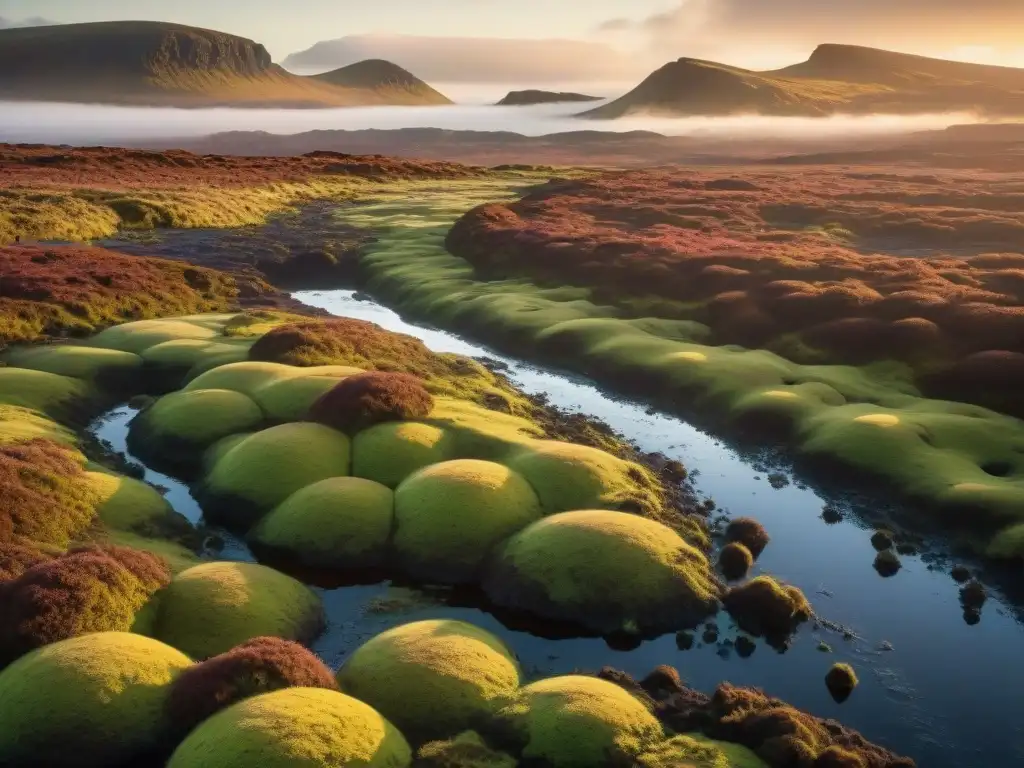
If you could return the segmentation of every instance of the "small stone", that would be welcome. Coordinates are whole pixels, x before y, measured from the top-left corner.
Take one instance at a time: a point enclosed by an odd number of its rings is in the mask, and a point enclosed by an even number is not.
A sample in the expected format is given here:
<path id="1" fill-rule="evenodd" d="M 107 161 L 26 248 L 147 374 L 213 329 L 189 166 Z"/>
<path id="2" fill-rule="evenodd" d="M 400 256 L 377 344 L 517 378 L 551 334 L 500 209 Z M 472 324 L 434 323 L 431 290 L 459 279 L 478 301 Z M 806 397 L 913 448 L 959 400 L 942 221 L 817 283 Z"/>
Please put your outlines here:
<path id="1" fill-rule="evenodd" d="M 818 651 L 824 653 L 832 653 L 832 647 L 823 641 L 818 643 L 817 648 Z"/>
<path id="2" fill-rule="evenodd" d="M 887 530 L 878 530 L 871 536 L 871 542 L 874 548 L 878 551 L 889 550 L 893 545 L 893 534 Z"/>
<path id="3" fill-rule="evenodd" d="M 987 599 L 987 594 L 983 585 L 976 580 L 972 580 L 963 586 L 960 591 L 960 600 L 965 609 L 970 609 L 979 610 L 983 606 Z"/>
<path id="4" fill-rule="evenodd" d="M 957 565 L 952 568 L 951 573 L 952 578 L 959 584 L 963 584 L 971 579 L 971 574 L 969 569 L 962 565 Z"/>
<path id="5" fill-rule="evenodd" d="M 679 650 L 688 650 L 692 649 L 695 641 L 694 635 L 692 633 L 684 631 L 676 632 L 676 645 Z"/>
<path id="6" fill-rule="evenodd" d="M 899 555 L 910 556 L 917 554 L 917 547 L 910 543 L 905 542 L 897 544 L 896 550 Z"/>
<path id="7" fill-rule="evenodd" d="M 969 608 L 965 608 L 963 614 L 963 618 L 966 624 L 970 626 L 977 625 L 981 620 L 981 615 L 979 610 Z"/>
<path id="8" fill-rule="evenodd" d="M 848 699 L 859 682 L 853 668 L 847 664 L 837 663 L 832 666 L 825 678 L 826 686 L 836 702 L 841 703 Z"/>
<path id="9" fill-rule="evenodd" d="M 834 507 L 830 506 L 825 506 L 822 511 L 821 517 L 827 524 L 832 525 L 837 524 L 843 520 L 843 515 L 841 511 Z"/>
<path id="10" fill-rule="evenodd" d="M 719 632 L 717 626 L 710 626 L 705 629 L 702 638 L 703 642 L 710 645 L 717 642 L 719 637 Z"/>
<path id="11" fill-rule="evenodd" d="M 879 646 L 879 650 L 885 652 L 891 652 L 895 650 L 893 644 L 888 641 L 882 641 Z"/>
<path id="12" fill-rule="evenodd" d="M 895 575 L 901 569 L 902 565 L 896 554 L 890 550 L 885 550 L 878 553 L 874 562 L 874 568 L 884 579 Z"/>
<path id="13" fill-rule="evenodd" d="M 756 649 L 756 643 L 750 638 L 744 635 L 737 636 L 737 638 L 734 645 L 737 655 L 743 658 L 748 658 L 753 654 Z"/>

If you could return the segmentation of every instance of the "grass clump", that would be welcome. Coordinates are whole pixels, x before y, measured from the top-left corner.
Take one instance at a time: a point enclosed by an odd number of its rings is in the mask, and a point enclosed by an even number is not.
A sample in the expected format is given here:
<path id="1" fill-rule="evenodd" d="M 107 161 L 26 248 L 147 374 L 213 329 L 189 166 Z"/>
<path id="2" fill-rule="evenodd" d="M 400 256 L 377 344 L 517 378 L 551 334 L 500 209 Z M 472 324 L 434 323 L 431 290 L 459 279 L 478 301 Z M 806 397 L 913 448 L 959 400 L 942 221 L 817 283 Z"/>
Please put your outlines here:
<path id="1" fill-rule="evenodd" d="M 472 459 L 460 459 L 432 465 L 420 470 L 402 482 L 395 491 L 395 529 L 393 545 L 402 567 L 413 576 L 441 583 L 461 583 L 474 581 L 490 550 L 510 536 L 541 517 L 542 509 L 536 493 L 524 478 L 504 465 Z"/>
<path id="2" fill-rule="evenodd" d="M 258 637 L 186 669 L 173 683 L 168 702 L 168 712 L 176 730 L 181 733 L 187 733 L 219 711 L 250 697 L 286 688 L 319 688 L 337 691 L 337 684 L 333 674 L 318 657 L 298 643 L 273 637 Z"/>
<path id="3" fill-rule="evenodd" d="M 334 477 L 308 485 L 295 492 L 258 523 L 249 533 L 249 542 L 257 552 L 267 552 L 306 566 L 317 568 L 348 569 L 372 568 L 383 564 L 394 521 L 394 494 L 389 488 L 373 481 L 355 477 Z"/>
<path id="4" fill-rule="evenodd" d="M 222 453 L 202 481 L 199 491 L 205 512 L 210 518 L 246 530 L 263 516 L 301 488 L 327 478 L 348 475 L 350 467 L 350 441 L 345 435 L 323 425 L 311 423 L 287 423 L 258 432 L 242 439 Z"/>
<path id="5" fill-rule="evenodd" d="M 98 498 L 83 467 L 85 458 L 77 451 L 53 440 L 40 437 L 25 442 L 0 445 L 0 541 L 17 537 L 42 544 L 64 547 L 91 524 L 96 514 L 95 504 Z"/>
<path id="6" fill-rule="evenodd" d="M 176 575 L 161 596 L 153 635 L 197 659 L 205 659 L 227 651 L 240 644 L 257 637 L 270 636 L 302 642 L 310 641 L 318 635 L 324 624 L 322 606 L 319 597 L 299 581 L 264 566 L 232 562 L 206 562 L 188 569 Z"/>
<path id="7" fill-rule="evenodd" d="M 39 647 L 66 639 L 95 632 L 115 631 L 128 632 L 136 623 L 136 618 L 154 594 L 170 582 L 170 574 L 164 562 L 154 555 L 124 547 L 109 546 L 102 548 L 83 548 L 33 565 L 7 584 L 0 596 L 0 659 L 11 660 Z"/>
<path id="8" fill-rule="evenodd" d="M 433 406 L 433 398 L 417 377 L 408 374 L 372 371 L 347 377 L 324 394 L 314 403 L 309 412 L 309 419 L 350 434 L 366 429 L 376 424 L 394 421 L 411 420 L 428 416 Z"/>
<path id="9" fill-rule="evenodd" d="M 184 654 L 153 639 L 134 634 L 117 632 L 99 632 L 60 641 L 31 652 L 0 672 L 0 765 L 44 765 L 56 768 L 104 768 L 111 765 L 129 764 L 151 751 L 164 747 L 171 730 L 165 709 L 172 681 L 193 662 Z"/>
<path id="10" fill-rule="evenodd" d="M 638 516 L 609 510 L 588 510 L 560 513 L 535 522 L 511 538 L 495 555 L 485 574 L 484 585 L 488 597 L 497 604 L 554 620 L 569 621 L 599 634 L 654 634 L 696 625 L 717 609 L 721 589 L 705 556 L 665 525 Z"/>
<path id="11" fill-rule="evenodd" d="M 730 581 L 735 581 L 745 578 L 754 563 L 754 556 L 744 544 L 734 541 L 726 544 L 720 552 L 718 563 L 723 575 Z"/>
<path id="12" fill-rule="evenodd" d="M 219 712 L 198 726 L 177 748 L 168 763 L 168 768 L 252 768 L 254 755 L 258 755 L 260 768 L 340 768 L 407 768 L 411 762 L 411 750 L 400 732 L 367 704 L 338 692 L 319 688 L 288 688 L 245 699 Z"/>
<path id="13" fill-rule="evenodd" d="M 519 686 L 519 667 L 511 653 L 499 639 L 482 629 L 463 622 L 451 620 L 430 620 L 401 625 L 375 636 L 357 649 L 336 674 L 342 690 L 368 703 L 397 725 L 414 744 L 437 739 L 445 739 L 488 722 L 497 710 L 510 702 Z"/>
<path id="14" fill-rule="evenodd" d="M 432 464 L 439 463 L 452 458 L 452 442 L 446 430 L 433 425 L 414 422 L 388 422 L 371 427 L 354 435 L 352 445 L 352 474 L 394 488 L 415 472 Z"/>
<path id="15" fill-rule="evenodd" d="M 836 663 L 830 669 L 825 678 L 826 685 L 830 693 L 837 702 L 843 702 L 850 696 L 859 683 L 857 676 L 851 665 L 843 663 Z"/>
<path id="16" fill-rule="evenodd" d="M 772 644 L 784 644 L 799 625 L 811 617 L 812 609 L 802 592 L 796 587 L 782 584 L 769 576 L 759 576 L 744 584 L 731 588 L 724 597 L 725 607 L 741 629 L 752 635 L 765 638 Z"/>
<path id="17" fill-rule="evenodd" d="M 730 543 L 736 542 L 743 545 L 756 560 L 770 541 L 770 537 L 762 524 L 753 518 L 742 517 L 730 521 L 726 530 L 726 540 Z"/>
<path id="18" fill-rule="evenodd" d="M 516 768 L 518 761 L 509 754 L 492 749 L 479 734 L 473 731 L 466 731 L 451 739 L 434 741 L 425 744 L 416 752 L 415 761 L 416 768 Z"/>
<path id="19" fill-rule="evenodd" d="M 658 721 L 640 701 L 615 684 L 592 677 L 572 675 L 538 681 L 522 688 L 517 699 L 499 714 L 508 731 L 519 741 L 523 758 L 553 768 L 584 768 L 601 765 L 630 764 L 640 755 L 664 739 L 664 731 Z"/>

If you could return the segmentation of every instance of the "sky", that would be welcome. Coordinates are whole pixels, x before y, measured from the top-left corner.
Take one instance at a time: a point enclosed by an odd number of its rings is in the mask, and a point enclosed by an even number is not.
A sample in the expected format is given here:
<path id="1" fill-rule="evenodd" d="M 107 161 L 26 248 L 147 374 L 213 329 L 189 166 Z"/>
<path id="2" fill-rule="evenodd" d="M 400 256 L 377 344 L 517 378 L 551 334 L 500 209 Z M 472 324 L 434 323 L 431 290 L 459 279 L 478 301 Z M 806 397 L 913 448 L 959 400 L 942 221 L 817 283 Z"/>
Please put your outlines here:
<path id="1" fill-rule="evenodd" d="M 133 19 L 163 20 L 227 31 L 262 42 L 278 62 L 323 40 L 347 40 L 322 68 L 352 63 L 344 58 L 363 54 L 386 36 L 391 47 L 377 46 L 400 64 L 435 71 L 479 69 L 489 57 L 499 80 L 507 69 L 511 81 L 523 75 L 515 69 L 527 62 L 536 67 L 549 59 L 554 67 L 577 71 L 567 80 L 580 80 L 588 68 L 599 74 L 615 69 L 627 80 L 681 56 L 716 59 L 740 66 L 767 69 L 800 61 L 821 42 L 864 44 L 912 53 L 1024 67 L 1024 0 L 511 0 L 202 0 L 0 0 L 0 26 L 41 19 L 63 22 Z M 490 48 L 489 38 L 533 39 L 533 45 L 502 43 Z M 460 58 L 459 41 L 452 38 L 474 38 L 465 45 L 478 51 Z M 577 41 L 584 46 L 568 50 L 565 40 Z"/>

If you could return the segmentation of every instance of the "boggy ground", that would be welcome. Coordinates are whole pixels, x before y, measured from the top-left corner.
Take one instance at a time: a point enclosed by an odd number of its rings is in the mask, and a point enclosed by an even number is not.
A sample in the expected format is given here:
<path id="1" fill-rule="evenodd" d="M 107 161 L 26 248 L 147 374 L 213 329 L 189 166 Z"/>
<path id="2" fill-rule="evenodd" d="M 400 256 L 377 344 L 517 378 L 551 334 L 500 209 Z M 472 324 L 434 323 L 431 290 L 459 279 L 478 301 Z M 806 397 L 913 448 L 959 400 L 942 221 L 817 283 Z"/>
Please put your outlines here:
<path id="1" fill-rule="evenodd" d="M 1024 177 L 921 175 L 816 168 L 798 173 L 744 169 L 639 171 L 548 185 L 515 202 L 480 207 L 458 222 L 447 239 L 448 247 L 490 277 L 529 276 L 543 284 L 592 286 L 595 300 L 616 304 L 636 314 L 697 321 L 708 328 L 707 343 L 771 349 L 798 363 L 861 364 L 878 360 L 896 360 L 911 365 L 925 394 L 977 403 L 1022 416 L 1024 401 L 1017 395 L 1024 386 L 1024 233 Z"/>
<path id="2" fill-rule="evenodd" d="M 1018 419 L 972 405 L 924 397 L 909 366 L 898 361 L 879 361 L 859 366 L 799 363 L 772 351 L 712 342 L 713 327 L 671 313 L 688 307 L 677 300 L 645 297 L 635 301 L 623 290 L 609 297 L 607 288 L 503 275 L 480 269 L 445 247 L 466 245 L 467 233 L 488 211 L 507 210 L 502 204 L 480 207 L 452 229 L 467 208 L 499 199 L 512 200 L 515 190 L 491 183 L 468 181 L 435 191 L 380 198 L 377 203 L 338 211 L 344 222 L 378 234 L 360 254 L 361 279 L 365 289 L 411 316 L 465 332 L 511 351 L 582 371 L 625 391 L 649 398 L 708 427 L 785 445 L 803 465 L 855 483 L 880 485 L 908 499 L 923 501 L 929 529 L 938 519 L 978 550 L 1001 558 L 1021 555 L 1024 478 L 1024 426 Z M 851 290 L 842 282 L 837 292 Z M 723 186 L 742 186 L 731 180 Z"/>
<path id="3" fill-rule="evenodd" d="M 484 630 L 453 620 L 405 624 L 368 640 L 336 673 L 300 647 L 324 629 L 320 597 L 299 581 L 264 565 L 210 560 L 185 546 L 195 535 L 154 489 L 87 460 L 74 433 L 59 422 L 67 405 L 103 390 L 104 373 L 149 368 L 182 388 L 149 404 L 132 428 L 144 431 L 154 453 L 188 447 L 200 461 L 198 490 L 208 516 L 229 500 L 236 526 L 254 543 L 343 569 L 357 559 L 384 557 L 422 580 L 445 583 L 501 566 L 497 592 L 511 601 L 546 592 L 546 601 L 524 607 L 573 612 L 595 600 L 605 608 L 579 618 L 623 621 L 630 632 L 681 618 L 664 607 L 714 610 L 723 588 L 710 570 L 699 525 L 680 526 L 686 537 L 657 521 L 667 499 L 660 481 L 641 467 L 602 451 L 549 439 L 533 405 L 482 366 L 454 356 L 433 354 L 417 341 L 353 320 L 316 321 L 268 312 L 198 315 L 115 325 L 82 343 L 15 349 L 0 380 L 0 764 L 70 766 L 245 764 L 256 744 L 269 765 L 414 764 L 445 765 L 476 754 L 500 765 L 725 766 L 909 765 L 913 764 L 750 690 L 731 695 L 758 711 L 731 731 L 701 732 L 715 722 L 664 718 L 646 693 L 577 674 L 527 683 L 508 647 Z M 446 524 L 455 509 L 473 513 L 453 530 Z M 788 596 L 766 610 L 793 612 Z M 566 574 L 590 574 L 566 591 Z M 66 722 L 85 722 L 69 736 Z"/>
<path id="4" fill-rule="evenodd" d="M 83 148 L 0 144 L 0 174 L 5 182 L 0 194 L 0 244 L 34 240 L 62 240 L 83 241 L 111 235 L 121 229 L 142 230 L 164 227 L 213 227 L 240 226 L 262 221 L 267 215 L 303 201 L 326 198 L 343 199 L 370 182 L 455 178 L 477 175 L 481 170 L 449 163 L 323 152 L 290 158 L 199 155 L 179 150 L 155 151 L 99 147 Z"/>

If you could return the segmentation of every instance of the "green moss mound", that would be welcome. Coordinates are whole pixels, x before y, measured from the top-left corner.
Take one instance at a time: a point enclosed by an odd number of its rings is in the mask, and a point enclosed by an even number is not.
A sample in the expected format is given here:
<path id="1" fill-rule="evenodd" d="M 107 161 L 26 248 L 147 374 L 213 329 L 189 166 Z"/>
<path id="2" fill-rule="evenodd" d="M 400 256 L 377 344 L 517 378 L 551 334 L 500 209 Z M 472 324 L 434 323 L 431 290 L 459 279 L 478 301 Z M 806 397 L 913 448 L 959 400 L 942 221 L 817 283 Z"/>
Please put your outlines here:
<path id="1" fill-rule="evenodd" d="M 169 768 L 251 768 L 256 755 L 261 768 L 405 768 L 411 764 L 411 751 L 401 733 L 370 707 L 355 699 L 335 691 L 311 688 L 291 688 L 246 699 L 213 716 L 194 730 L 176 750 L 168 764 Z"/>
<path id="2" fill-rule="evenodd" d="M 351 434 L 380 423 L 413 419 L 425 417 L 433 408 L 433 398 L 417 377 L 408 374 L 391 372 L 370 371 L 347 377 L 327 392 L 312 405 L 309 412 L 309 419 Z"/>
<path id="3" fill-rule="evenodd" d="M 128 352 L 83 346 L 65 345 L 46 345 L 12 350 L 3 357 L 9 365 L 79 379 L 100 381 L 106 384 L 119 384 L 137 374 L 144 363 L 139 356 Z"/>
<path id="4" fill-rule="evenodd" d="M 14 367 L 0 367 L 0 405 L 20 407 L 55 417 L 66 414 L 75 415 L 76 406 L 87 403 L 97 395 L 89 384 L 82 380 L 47 372 Z"/>
<path id="5" fill-rule="evenodd" d="M 491 548 L 542 516 L 541 504 L 530 484 L 518 474 L 504 465 L 471 459 L 463 459 L 439 463 L 420 470 L 401 483 L 395 491 L 395 510 L 396 528 L 393 541 L 395 550 L 403 568 L 416 577 L 450 583 L 474 581 Z"/>
<path id="6" fill-rule="evenodd" d="M 185 387 L 186 390 L 221 389 L 231 390 L 254 398 L 258 389 L 291 378 L 298 373 L 297 369 L 291 366 L 275 363 L 244 361 L 217 366 L 191 379 Z"/>
<path id="7" fill-rule="evenodd" d="M 186 655 L 153 639 L 129 633 L 105 632 L 77 637 L 48 645 L 23 657 L 0 673 L 0 764 L 15 766 L 44 765 L 56 768 L 100 768 L 127 763 L 149 751 L 160 748 L 169 734 L 169 720 L 164 712 L 171 682 L 192 663 Z"/>
<path id="8" fill-rule="evenodd" d="M 181 339 L 204 340 L 213 340 L 219 336 L 219 330 L 208 323 L 204 324 L 197 321 L 201 316 L 190 318 L 179 318 L 152 320 L 144 320 L 122 324 L 108 328 L 92 337 L 89 341 L 90 346 L 141 354 L 151 347 L 167 342 Z"/>
<path id="9" fill-rule="evenodd" d="M 555 620 L 566 620 L 603 635 L 621 632 L 651 634 L 693 626 L 717 610 L 720 589 L 706 557 L 665 525 L 635 515 L 607 510 L 584 510 L 557 514 L 537 521 L 510 539 L 495 556 L 484 578 L 485 592 L 496 604 Z"/>
<path id="10" fill-rule="evenodd" d="M 0 604 L 0 661 L 14 659 L 36 648 L 65 639 L 94 632 L 131 630 L 139 614 L 155 592 L 168 584 L 171 577 L 166 565 L 156 556 L 127 548 L 111 547 L 75 550 L 32 566 L 6 585 Z"/>
<path id="11" fill-rule="evenodd" d="M 300 369 L 309 372 L 265 384 L 254 391 L 253 396 L 268 417 L 274 420 L 283 422 L 304 420 L 315 402 L 347 377 L 362 373 L 361 369 L 338 366 L 326 366 L 322 368 Z"/>
<path id="12" fill-rule="evenodd" d="M 107 472 L 87 472 L 89 482 L 97 497 L 95 504 L 98 519 L 108 531 L 118 531 L 138 534 L 144 536 L 174 538 L 188 538 L 194 529 L 187 519 L 175 511 L 163 495 L 152 486 L 136 479 Z"/>
<path id="13" fill-rule="evenodd" d="M 825 677 L 826 686 L 833 697 L 837 702 L 845 701 L 859 684 L 858 678 L 852 666 L 845 663 L 835 663 Z"/>
<path id="14" fill-rule="evenodd" d="M 319 597 L 299 581 L 262 565 L 230 562 L 209 562 L 192 567 L 175 576 L 161 596 L 154 631 L 156 637 L 197 659 L 209 658 L 256 637 L 271 636 L 303 642 L 313 639 L 323 628 L 323 612 Z"/>
<path id="15" fill-rule="evenodd" d="M 335 477 L 314 483 L 298 490 L 259 522 L 249 534 L 249 541 L 257 551 L 268 551 L 307 566 L 321 568 L 354 569 L 369 568 L 383 564 L 394 520 L 394 494 L 391 489 L 373 481 L 355 477 Z"/>
<path id="16" fill-rule="evenodd" d="M 136 438 L 139 442 L 152 440 L 183 449 L 201 449 L 226 436 L 255 429 L 264 419 L 263 413 L 257 404 L 247 396 L 231 390 L 186 390 L 164 395 L 143 412 L 131 426 L 139 432 Z"/>
<path id="17" fill-rule="evenodd" d="M 570 675 L 538 681 L 522 688 L 517 700 L 500 713 L 501 718 L 522 743 L 522 757 L 552 768 L 587 768 L 633 760 L 664 739 L 663 729 L 657 720 L 640 701 L 615 684 L 593 677 Z"/>
<path id="18" fill-rule="evenodd" d="M 397 725 L 414 743 L 447 738 L 486 722 L 500 708 L 508 703 L 519 686 L 519 668 L 510 652 L 500 640 L 484 630 L 464 622 L 449 620 L 430 620 L 402 625 L 375 636 L 355 651 L 338 672 L 338 680 L 344 691 L 368 703 Z"/>
<path id="19" fill-rule="evenodd" d="M 77 443 L 74 434 L 51 419 L 38 412 L 21 407 L 0 404 L 0 445 L 27 442 L 37 438 L 44 438 L 73 447 Z"/>
<path id="20" fill-rule="evenodd" d="M 646 469 L 594 448 L 559 441 L 533 441 L 507 460 L 508 466 L 523 475 L 537 491 L 546 512 L 550 513 L 583 509 L 626 509 L 630 511 L 652 511 L 660 507 L 656 481 Z"/>
<path id="21" fill-rule="evenodd" d="M 168 703 L 168 712 L 177 732 L 185 734 L 219 711 L 249 697 L 287 688 L 320 688 L 337 691 L 337 684 L 333 674 L 318 657 L 298 643 L 271 637 L 259 637 L 242 644 L 226 652 L 194 665 L 181 674 L 173 683 Z"/>
<path id="22" fill-rule="evenodd" d="M 146 348 L 140 355 L 146 367 L 163 377 L 181 383 L 188 378 L 193 378 L 209 368 L 246 360 L 251 343 L 247 340 L 222 340 L 178 339 L 157 344 Z"/>
<path id="23" fill-rule="evenodd" d="M 682 766 L 689 768 L 770 768 L 767 764 L 751 750 L 741 745 L 710 739 L 698 733 L 675 735 L 640 755 L 637 763 L 644 768 L 678 768 Z M 816 762 L 814 768 L 819 768 Z"/>
<path id="24" fill-rule="evenodd" d="M 212 518 L 245 529 L 301 488 L 329 477 L 348 476 L 350 468 L 350 441 L 345 435 L 323 425 L 311 423 L 288 423 L 264 430 L 247 437 L 223 452 L 204 479 L 199 492 L 205 513 Z"/>
<path id="25" fill-rule="evenodd" d="M 435 426 L 414 422 L 392 422 L 377 425 L 358 433 L 353 437 L 352 450 L 352 474 L 394 488 L 416 471 L 430 465 L 451 459 L 451 443 L 445 430 Z"/>

